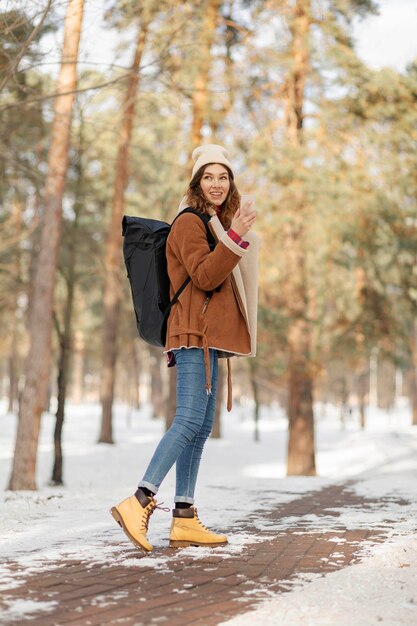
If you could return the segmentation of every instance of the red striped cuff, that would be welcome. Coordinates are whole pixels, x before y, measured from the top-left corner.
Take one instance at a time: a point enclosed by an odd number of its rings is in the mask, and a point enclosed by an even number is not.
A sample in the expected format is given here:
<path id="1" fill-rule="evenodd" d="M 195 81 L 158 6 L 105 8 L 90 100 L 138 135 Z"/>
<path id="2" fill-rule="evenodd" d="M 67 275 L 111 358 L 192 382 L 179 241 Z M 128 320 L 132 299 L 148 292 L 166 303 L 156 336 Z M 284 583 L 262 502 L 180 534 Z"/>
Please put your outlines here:
<path id="1" fill-rule="evenodd" d="M 242 239 L 234 230 L 230 229 L 227 232 L 228 236 L 237 244 L 242 248 L 245 249 L 251 244 L 249 242 Z"/>

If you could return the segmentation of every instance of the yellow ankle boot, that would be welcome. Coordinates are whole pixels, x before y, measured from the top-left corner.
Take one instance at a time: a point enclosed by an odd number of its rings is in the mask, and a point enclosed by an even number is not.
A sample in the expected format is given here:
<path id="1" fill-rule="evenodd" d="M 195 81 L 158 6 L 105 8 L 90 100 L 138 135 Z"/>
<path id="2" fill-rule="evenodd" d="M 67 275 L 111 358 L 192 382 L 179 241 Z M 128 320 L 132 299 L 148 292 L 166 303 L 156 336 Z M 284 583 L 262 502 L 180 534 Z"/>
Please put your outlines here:
<path id="1" fill-rule="evenodd" d="M 149 517 L 153 512 L 157 505 L 156 500 L 143 494 L 139 496 L 141 501 L 134 495 L 124 500 L 119 504 L 110 510 L 111 514 L 121 527 L 129 539 L 138 547 L 147 552 L 153 551 L 153 547 L 148 541 L 146 535 L 148 527 Z"/>
<path id="2" fill-rule="evenodd" d="M 176 547 L 199 546 L 217 546 L 224 545 L 228 543 L 226 536 L 213 533 L 202 524 L 197 515 L 197 509 L 191 507 L 184 509 L 173 509 L 173 516 L 170 534 L 170 547 Z"/>

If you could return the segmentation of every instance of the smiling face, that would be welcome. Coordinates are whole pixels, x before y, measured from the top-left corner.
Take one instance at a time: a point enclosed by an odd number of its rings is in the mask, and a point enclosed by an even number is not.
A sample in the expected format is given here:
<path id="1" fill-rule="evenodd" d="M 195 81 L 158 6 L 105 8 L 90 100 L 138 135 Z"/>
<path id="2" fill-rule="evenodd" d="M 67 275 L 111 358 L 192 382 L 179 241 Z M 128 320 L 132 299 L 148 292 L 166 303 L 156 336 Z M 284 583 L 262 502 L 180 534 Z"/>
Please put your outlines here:
<path id="1" fill-rule="evenodd" d="M 205 169 L 200 181 L 200 186 L 202 190 L 204 197 L 212 204 L 219 207 L 224 203 L 228 195 L 230 187 L 230 182 L 228 170 L 223 165 L 217 164 L 210 164 Z"/>

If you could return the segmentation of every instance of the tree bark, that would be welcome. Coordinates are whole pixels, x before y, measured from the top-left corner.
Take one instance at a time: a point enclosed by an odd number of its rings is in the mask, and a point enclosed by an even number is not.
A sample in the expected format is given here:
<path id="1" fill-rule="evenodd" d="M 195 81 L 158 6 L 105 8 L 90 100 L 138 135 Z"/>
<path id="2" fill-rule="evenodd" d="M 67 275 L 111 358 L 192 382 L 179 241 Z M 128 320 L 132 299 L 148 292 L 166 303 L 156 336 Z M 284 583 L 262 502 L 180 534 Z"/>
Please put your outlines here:
<path id="1" fill-rule="evenodd" d="M 254 404 L 254 441 L 257 442 L 260 440 L 259 431 L 259 420 L 260 410 L 259 391 L 259 387 L 256 375 L 257 375 L 256 366 L 254 359 L 250 359 L 249 364 L 249 370 L 250 382 L 252 389 L 253 398 Z"/>
<path id="2" fill-rule="evenodd" d="M 63 485 L 63 466 L 62 443 L 62 432 L 64 420 L 66 395 L 71 344 L 71 322 L 74 290 L 73 285 L 68 285 L 68 289 L 65 316 L 64 328 L 60 340 L 60 352 L 58 370 L 58 402 L 54 432 L 54 461 L 51 482 L 55 485 Z"/>
<path id="3" fill-rule="evenodd" d="M 413 322 L 411 332 L 410 334 L 409 347 L 411 359 L 411 364 L 409 374 L 409 392 L 412 414 L 412 425 L 417 425 L 417 356 L 416 333 L 416 324 L 417 323 Z"/>
<path id="4" fill-rule="evenodd" d="M 132 133 L 136 98 L 139 81 L 139 70 L 148 32 L 149 20 L 143 9 L 140 14 L 141 22 L 137 38 L 135 52 L 123 107 L 123 116 L 120 130 L 111 216 L 106 242 L 106 253 L 104 267 L 104 290 L 103 301 L 104 307 L 101 394 L 102 413 L 101 428 L 98 441 L 104 443 L 113 443 L 112 416 L 112 410 L 114 394 L 117 351 L 117 336 L 121 297 L 120 281 L 121 275 L 121 260 L 122 238 L 121 225 L 124 209 L 124 198 L 125 190 L 128 180 L 128 162 Z"/>
<path id="5" fill-rule="evenodd" d="M 346 377 L 342 372 L 341 378 L 340 401 L 340 419 L 341 429 L 345 431 L 346 425 L 346 418 L 348 413 L 349 407 L 349 392 Z"/>
<path id="6" fill-rule="evenodd" d="M 48 159 L 48 171 L 45 184 L 44 207 L 41 220 L 41 243 L 37 266 L 35 271 L 33 296 L 29 318 L 29 351 L 25 365 L 25 382 L 19 409 L 19 419 L 12 472 L 9 483 L 9 490 L 36 490 L 36 460 L 42 410 L 49 383 L 54 287 L 62 224 L 62 201 L 67 171 L 70 135 L 73 105 L 75 94 L 77 60 L 83 13 L 83 0 L 69 0 L 64 28 L 64 40 L 61 66 L 57 84 L 57 95 L 55 102 Z"/>
<path id="7" fill-rule="evenodd" d="M 365 333 L 361 322 L 356 329 L 355 336 L 356 351 L 359 356 L 356 367 L 357 390 L 359 417 L 359 422 L 361 429 L 365 429 L 366 423 L 366 406 L 369 395 L 370 371 L 369 367 L 370 363 L 365 343 Z M 361 309 L 363 309 L 366 305 L 367 276 L 364 267 L 364 253 L 363 248 L 359 245 L 358 252 L 358 263 L 355 272 L 355 280 L 356 298 Z"/>
<path id="8" fill-rule="evenodd" d="M 284 244 L 286 254 L 288 278 L 285 282 L 285 295 L 290 321 L 288 335 L 288 353 L 289 395 L 288 406 L 289 428 L 287 470 L 288 475 L 316 475 L 315 460 L 313 398 L 313 366 L 311 358 L 311 330 L 308 320 L 308 292 L 306 276 L 306 262 L 304 248 L 304 205 L 305 201 L 302 184 L 295 180 L 292 191 L 292 206 L 288 213 L 285 229 Z M 303 140 L 303 122 L 304 92 L 309 63 L 308 50 L 308 39 L 311 20 L 309 0 L 296 0 L 291 21 L 289 25 L 292 38 L 291 48 L 292 68 L 286 83 L 286 103 L 284 117 L 287 141 L 299 153 Z M 300 169 L 303 164 L 300 156 Z"/>
<path id="9" fill-rule="evenodd" d="M 369 367 L 367 366 L 358 374 L 357 381 L 357 393 L 358 397 L 359 419 L 360 428 L 364 430 L 366 426 L 366 408 L 369 389 Z"/>
<path id="10" fill-rule="evenodd" d="M 377 362 L 377 369 L 378 373 L 377 382 L 377 407 L 383 409 L 390 411 L 395 407 L 396 385 L 396 369 L 394 363 L 386 358 L 380 357 Z"/>
<path id="11" fill-rule="evenodd" d="M 10 336 L 10 352 L 8 360 L 9 380 L 8 411 L 8 413 L 13 413 L 17 405 L 18 397 L 18 329 L 18 322 L 16 313 L 16 309 L 12 314 L 12 320 L 9 328 Z"/>
<path id="12" fill-rule="evenodd" d="M 8 361 L 9 375 L 9 387 L 8 412 L 13 413 L 17 405 L 18 397 L 18 299 L 20 279 L 20 267 L 21 261 L 20 246 L 17 244 L 14 254 L 14 258 L 12 270 L 13 275 L 13 279 L 12 310 L 12 316 L 9 328 L 10 345 L 10 349 Z M 13 219 L 16 238 L 20 239 L 21 226 L 22 220 L 22 208 L 19 200 L 16 196 L 13 205 Z"/>
<path id="13" fill-rule="evenodd" d="M 83 126 L 81 121 L 80 132 L 80 153 L 77 162 L 77 179 L 74 203 L 74 220 L 71 226 L 70 239 L 68 243 L 68 256 L 65 280 L 67 289 L 64 318 L 63 331 L 58 333 L 60 349 L 57 384 L 58 388 L 58 402 L 54 435 L 54 461 L 51 482 L 55 485 L 63 485 L 63 477 L 62 433 L 65 414 L 65 406 L 69 376 L 69 371 L 72 348 L 72 329 L 74 305 L 74 298 L 76 286 L 76 263 L 77 251 L 76 246 L 80 215 L 82 208 L 82 189 L 83 179 L 82 156 L 82 132 Z"/>
<path id="14" fill-rule="evenodd" d="M 152 417 L 156 418 L 162 416 L 164 411 L 164 403 L 163 384 L 161 372 L 161 349 L 151 346 L 149 347 L 150 359 L 151 394 L 152 413 Z"/>
<path id="15" fill-rule="evenodd" d="M 219 10 L 221 4 L 221 0 L 210 0 L 206 3 L 204 19 L 199 39 L 200 43 L 200 49 L 197 62 L 197 74 L 194 81 L 192 95 L 192 117 L 190 163 L 192 162 L 191 158 L 191 154 L 195 147 L 202 143 L 203 135 L 203 126 L 207 119 L 207 107 L 209 78 L 211 63 L 211 50 L 215 35 Z"/>
<path id="16" fill-rule="evenodd" d="M 72 388 L 71 395 L 72 401 L 76 404 L 80 404 L 84 395 L 84 368 L 85 346 L 84 331 L 80 328 L 76 328 L 74 332 L 73 358 L 72 363 Z"/>
<path id="17" fill-rule="evenodd" d="M 132 381 L 131 400 L 131 404 L 135 410 L 139 410 L 141 402 L 140 393 L 140 386 L 141 364 L 141 354 L 139 351 L 139 341 L 135 340 L 131 345 L 132 371 Z"/>

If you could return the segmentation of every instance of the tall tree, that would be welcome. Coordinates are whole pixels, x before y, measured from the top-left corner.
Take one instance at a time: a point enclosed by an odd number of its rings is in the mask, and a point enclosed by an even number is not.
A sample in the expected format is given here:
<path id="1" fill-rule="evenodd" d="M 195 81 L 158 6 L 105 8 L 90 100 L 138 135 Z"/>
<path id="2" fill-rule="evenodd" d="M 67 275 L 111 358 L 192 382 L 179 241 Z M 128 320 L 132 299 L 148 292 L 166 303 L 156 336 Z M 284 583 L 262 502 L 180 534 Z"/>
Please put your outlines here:
<path id="1" fill-rule="evenodd" d="M 296 179 L 290 190 L 293 200 L 286 216 L 284 243 L 286 258 L 285 300 L 290 321 L 288 331 L 288 344 L 289 360 L 288 364 L 289 390 L 288 412 L 289 424 L 287 471 L 289 475 L 312 475 L 316 474 L 315 461 L 313 400 L 313 374 L 311 364 L 311 330 L 306 314 L 308 306 L 308 290 L 306 276 L 305 237 L 304 229 L 306 200 L 302 185 Z M 291 35 L 290 49 L 291 65 L 285 83 L 285 115 L 284 119 L 286 140 L 298 162 L 295 169 L 301 172 L 303 168 L 303 139 L 305 96 L 305 89 L 309 68 L 309 38 L 312 19 L 310 0 L 296 0 L 291 17 L 288 21 Z"/>
<path id="2" fill-rule="evenodd" d="M 11 322 L 9 326 L 9 338 L 10 342 L 9 357 L 9 391 L 8 412 L 12 413 L 15 409 L 15 405 L 18 399 L 18 301 L 19 291 L 18 286 L 21 279 L 21 252 L 19 242 L 14 251 L 14 255 L 11 278 L 14 284 L 14 289 L 11 295 Z M 13 204 L 13 225 L 16 236 L 20 238 L 22 221 L 22 208 L 20 200 L 16 194 Z"/>
<path id="3" fill-rule="evenodd" d="M 65 19 L 62 58 L 57 84 L 57 95 L 55 99 L 44 198 L 44 207 L 41 220 L 40 250 L 34 280 L 34 289 L 29 316 L 29 330 L 30 344 L 25 366 L 25 383 L 19 409 L 19 419 L 12 472 L 9 483 L 9 489 L 16 490 L 27 489 L 32 490 L 36 489 L 36 459 L 42 412 L 49 380 L 51 357 L 51 343 L 55 278 L 61 234 L 62 218 L 62 201 L 66 177 L 74 95 L 77 80 L 76 69 L 83 14 L 83 0 L 69 0 Z"/>
<path id="4" fill-rule="evenodd" d="M 140 79 L 140 67 L 148 33 L 151 16 L 149 6 L 145 3 L 139 11 L 140 23 L 137 36 L 134 56 L 129 75 L 123 109 L 119 138 L 115 175 L 114 190 L 110 221 L 107 234 L 104 267 L 104 286 L 103 303 L 104 307 L 101 394 L 102 413 L 101 428 L 98 441 L 102 443 L 113 443 L 112 416 L 112 410 L 114 394 L 117 351 L 117 335 L 121 298 L 121 288 L 120 284 L 121 270 L 121 253 L 122 241 L 121 222 L 124 210 L 124 197 L 129 174 L 128 167 L 129 152 L 131 142 L 137 92 Z"/>
<path id="5" fill-rule="evenodd" d="M 197 39 L 196 64 L 196 74 L 194 79 L 192 95 L 192 121 L 190 143 L 190 155 L 194 148 L 202 143 L 203 135 L 203 126 L 208 118 L 208 96 L 210 75 L 212 47 L 214 41 L 219 14 L 219 10 L 222 3 L 222 0 L 209 0 L 204 7 L 204 16 L 200 27 L 201 30 Z"/>
<path id="6" fill-rule="evenodd" d="M 339 149 L 348 151 L 345 132 L 344 143 L 334 141 L 334 122 L 328 114 L 329 104 L 336 99 L 336 90 L 341 82 L 345 85 L 352 82 L 352 75 L 360 65 L 354 52 L 350 31 L 352 17 L 372 9 L 370 1 L 346 3 L 329 1 L 322 6 L 309 0 L 296 0 L 291 3 L 278 1 L 260 7 L 260 16 L 267 20 L 265 27 L 276 34 L 273 18 L 278 14 L 279 43 L 271 47 L 271 61 L 262 46 L 258 59 L 253 51 L 252 56 L 262 69 L 254 75 L 248 71 L 253 94 L 247 94 L 248 120 L 258 132 L 248 156 L 264 164 L 258 171 L 258 177 L 266 176 L 270 183 L 268 191 L 269 201 L 260 189 L 267 209 L 259 221 L 269 241 L 263 253 L 266 270 L 262 278 L 260 326 L 276 334 L 283 354 L 275 357 L 275 368 L 286 367 L 288 390 L 287 410 L 289 421 L 287 474 L 315 475 L 313 395 L 315 379 L 323 363 L 326 334 L 333 303 L 326 281 L 327 272 L 332 266 L 334 220 L 331 197 L 344 198 L 345 211 L 348 191 L 341 186 L 329 192 L 330 177 L 324 177 L 323 164 L 330 168 Z"/>
<path id="7" fill-rule="evenodd" d="M 72 353 L 74 307 L 78 276 L 77 272 L 78 256 L 77 244 L 79 237 L 80 223 L 83 206 L 84 158 L 83 131 L 84 125 L 82 112 L 80 112 L 79 123 L 79 133 L 77 150 L 78 156 L 74 167 L 76 175 L 73 208 L 73 219 L 64 231 L 63 248 L 61 256 L 65 257 L 60 263 L 59 269 L 64 279 L 66 290 L 62 324 L 56 312 L 54 317 L 58 337 L 59 349 L 57 386 L 58 390 L 56 418 L 54 433 L 54 461 L 51 480 L 53 485 L 63 485 L 63 468 L 62 435 L 70 367 L 70 361 Z"/>

